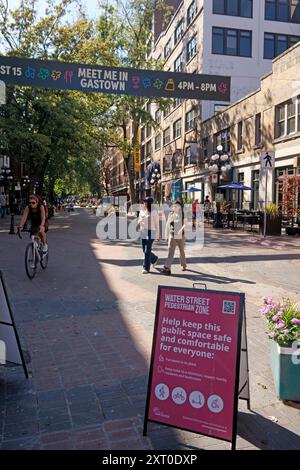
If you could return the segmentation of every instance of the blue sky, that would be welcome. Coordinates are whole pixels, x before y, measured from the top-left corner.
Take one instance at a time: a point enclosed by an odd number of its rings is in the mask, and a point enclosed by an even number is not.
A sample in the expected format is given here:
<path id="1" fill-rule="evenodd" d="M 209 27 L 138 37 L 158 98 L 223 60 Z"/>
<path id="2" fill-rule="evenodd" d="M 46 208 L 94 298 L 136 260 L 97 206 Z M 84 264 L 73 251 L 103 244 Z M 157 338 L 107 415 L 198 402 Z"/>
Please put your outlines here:
<path id="1" fill-rule="evenodd" d="M 89 15 L 92 19 L 99 11 L 97 7 L 97 0 L 82 0 L 83 6 L 84 4 Z M 11 9 L 15 8 L 19 4 L 19 0 L 8 0 L 8 4 Z M 46 4 L 46 0 L 39 0 L 38 2 L 39 6 L 43 11 L 44 9 Z"/>

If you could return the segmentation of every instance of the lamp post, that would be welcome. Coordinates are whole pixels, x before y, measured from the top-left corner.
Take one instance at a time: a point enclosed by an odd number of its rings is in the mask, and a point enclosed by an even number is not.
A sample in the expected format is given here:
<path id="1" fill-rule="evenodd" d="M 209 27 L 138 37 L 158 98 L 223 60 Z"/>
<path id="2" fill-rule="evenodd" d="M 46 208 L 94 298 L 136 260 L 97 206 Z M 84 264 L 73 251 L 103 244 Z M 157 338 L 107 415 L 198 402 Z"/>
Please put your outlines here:
<path id="1" fill-rule="evenodd" d="M 220 178 L 221 174 L 226 172 L 226 171 L 230 170 L 231 166 L 229 162 L 229 155 L 223 152 L 223 145 L 218 145 L 216 150 L 218 151 L 211 157 L 209 165 L 209 169 L 213 174 L 217 174 L 217 189 L 220 184 Z M 214 228 L 223 228 L 222 215 L 220 209 L 220 202 L 219 199 L 216 203 L 216 208 L 217 210 L 215 219 L 213 225 Z"/>
<path id="2" fill-rule="evenodd" d="M 150 189 L 150 191 L 153 195 L 154 199 L 154 202 L 156 202 L 157 196 L 157 189 L 161 179 L 161 173 L 160 162 L 156 161 L 149 164 L 146 171 L 146 194 Z"/>
<path id="3" fill-rule="evenodd" d="M 13 179 L 9 165 L 6 164 L 1 168 L 0 173 L 0 184 L 10 183 Z M 12 209 L 11 212 L 11 216 L 10 229 L 9 234 L 14 234 L 14 215 Z"/>

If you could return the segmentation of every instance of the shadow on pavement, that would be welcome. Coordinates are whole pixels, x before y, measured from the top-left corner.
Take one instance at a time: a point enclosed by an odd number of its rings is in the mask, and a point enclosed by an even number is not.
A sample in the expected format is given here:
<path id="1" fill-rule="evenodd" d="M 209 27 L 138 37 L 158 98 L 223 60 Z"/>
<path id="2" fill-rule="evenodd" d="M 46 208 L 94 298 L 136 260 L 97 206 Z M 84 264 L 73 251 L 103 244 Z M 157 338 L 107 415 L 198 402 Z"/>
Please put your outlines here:
<path id="1" fill-rule="evenodd" d="M 267 450 L 277 450 L 292 449 L 299 450 L 300 446 L 300 436 L 274 422 L 257 413 L 247 413 L 239 412 L 238 417 L 238 435 L 242 438 L 251 443 L 257 448 Z"/>

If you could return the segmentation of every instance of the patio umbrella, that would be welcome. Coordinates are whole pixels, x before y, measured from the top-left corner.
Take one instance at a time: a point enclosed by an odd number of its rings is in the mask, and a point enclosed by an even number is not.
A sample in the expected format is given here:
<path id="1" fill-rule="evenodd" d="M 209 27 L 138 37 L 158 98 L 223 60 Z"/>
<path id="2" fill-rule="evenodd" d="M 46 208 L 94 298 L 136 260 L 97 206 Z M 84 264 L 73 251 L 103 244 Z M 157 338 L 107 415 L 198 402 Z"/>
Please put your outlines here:
<path id="1" fill-rule="evenodd" d="M 226 184 L 219 186 L 218 185 L 218 189 L 228 189 L 245 190 L 250 190 L 254 191 L 254 188 L 253 188 L 249 186 L 244 185 L 237 183 L 229 183 L 231 184 Z"/>
<path id="2" fill-rule="evenodd" d="M 219 186 L 218 185 L 218 189 L 223 189 L 240 190 L 247 190 L 254 191 L 254 188 L 253 188 L 249 186 L 244 185 L 237 183 L 228 183 L 230 184 L 226 184 Z M 236 208 L 236 202 L 234 202 L 235 210 Z"/>
<path id="3" fill-rule="evenodd" d="M 192 193 L 200 191 L 202 191 L 201 189 L 192 187 L 186 190 L 181 191 L 184 193 Z"/>

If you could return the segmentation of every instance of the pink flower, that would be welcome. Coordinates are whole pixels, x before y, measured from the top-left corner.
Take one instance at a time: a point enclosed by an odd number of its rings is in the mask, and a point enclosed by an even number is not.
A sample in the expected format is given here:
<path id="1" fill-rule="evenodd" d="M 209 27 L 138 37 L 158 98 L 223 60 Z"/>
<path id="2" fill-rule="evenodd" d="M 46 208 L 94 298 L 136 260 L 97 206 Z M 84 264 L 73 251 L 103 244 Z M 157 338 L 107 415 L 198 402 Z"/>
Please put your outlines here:
<path id="1" fill-rule="evenodd" d="M 284 327 L 285 327 L 285 322 L 282 320 L 280 320 L 275 327 L 276 329 L 280 329 Z"/>
<path id="2" fill-rule="evenodd" d="M 291 321 L 291 323 L 296 324 L 300 324 L 300 319 L 298 318 L 293 318 Z"/>
<path id="3" fill-rule="evenodd" d="M 272 321 L 277 322 L 279 317 L 278 315 L 274 315 L 272 318 Z"/>
<path id="4" fill-rule="evenodd" d="M 268 335 L 270 338 L 274 338 L 278 336 L 278 334 L 274 332 L 270 332 L 269 334 L 268 332 Z"/>
<path id="5" fill-rule="evenodd" d="M 291 331 L 289 329 L 285 329 L 282 331 L 284 334 L 287 334 Z"/>
<path id="6" fill-rule="evenodd" d="M 277 312 L 277 316 L 279 317 L 282 316 L 284 312 L 282 311 L 284 310 L 280 310 Z"/>

